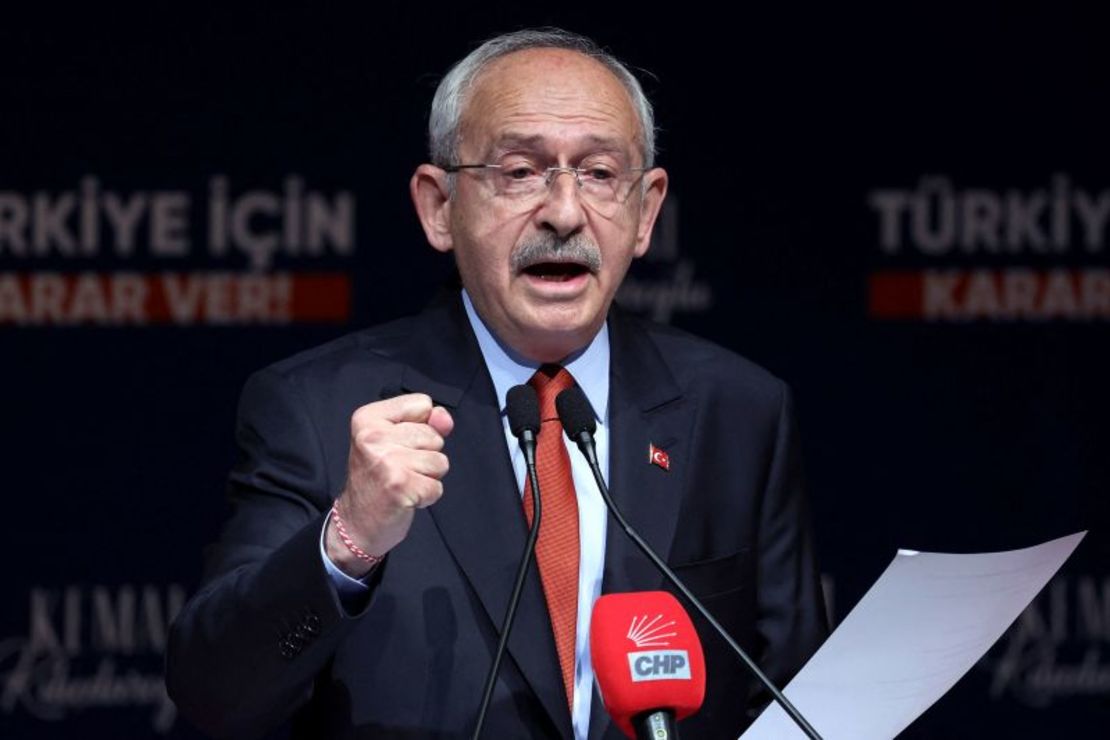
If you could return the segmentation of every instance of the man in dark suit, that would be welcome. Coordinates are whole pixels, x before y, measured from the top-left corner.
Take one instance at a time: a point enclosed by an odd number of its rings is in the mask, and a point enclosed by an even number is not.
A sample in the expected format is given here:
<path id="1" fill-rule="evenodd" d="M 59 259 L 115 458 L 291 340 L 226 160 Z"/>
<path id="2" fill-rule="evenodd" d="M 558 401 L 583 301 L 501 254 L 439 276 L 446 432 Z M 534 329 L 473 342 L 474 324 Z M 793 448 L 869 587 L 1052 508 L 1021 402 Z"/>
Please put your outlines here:
<path id="1" fill-rule="evenodd" d="M 543 406 L 546 383 L 579 383 L 599 423 L 599 446 L 614 496 L 630 520 L 777 682 L 793 674 L 824 636 L 823 616 L 802 492 L 789 393 L 783 383 L 734 354 L 680 332 L 638 321 L 609 308 L 630 261 L 644 253 L 666 189 L 667 174 L 655 166 L 651 110 L 632 74 L 586 39 L 559 32 L 520 32 L 489 41 L 451 70 L 437 92 L 429 125 L 433 164 L 419 166 L 411 181 L 413 199 L 430 244 L 454 253 L 465 291 L 444 297 L 421 315 L 358 333 L 269 367 L 250 378 L 241 399 L 238 435 L 241 457 L 231 477 L 232 518 L 207 558 L 205 583 L 175 621 L 168 659 L 167 685 L 183 713 L 215 735 L 256 736 L 288 721 L 302 737 L 462 737 L 472 725 L 529 524 L 522 467 L 504 422 L 504 389 L 525 380 L 539 389 Z M 617 736 L 595 694 L 587 646 L 590 607 L 599 592 L 658 589 L 662 580 L 616 529 L 610 533 L 592 481 L 560 443 L 548 448 L 539 559 L 529 575 L 484 734 L 492 738 Z M 704 631 L 709 685 L 703 711 L 682 725 L 688 737 L 735 737 L 744 725 L 751 680 L 715 638 Z M 540 442 L 564 439 L 545 423 Z"/>

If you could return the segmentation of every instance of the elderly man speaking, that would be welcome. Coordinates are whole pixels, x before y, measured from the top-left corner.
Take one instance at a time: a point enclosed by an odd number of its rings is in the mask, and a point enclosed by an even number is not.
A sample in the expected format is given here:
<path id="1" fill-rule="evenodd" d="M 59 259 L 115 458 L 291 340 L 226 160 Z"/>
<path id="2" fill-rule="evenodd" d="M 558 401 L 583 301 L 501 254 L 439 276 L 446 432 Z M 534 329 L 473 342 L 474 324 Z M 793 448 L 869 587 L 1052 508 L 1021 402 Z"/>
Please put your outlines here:
<path id="1" fill-rule="evenodd" d="M 472 728 L 532 515 L 524 462 L 504 416 L 506 392 L 520 383 L 534 386 L 546 420 L 559 389 L 580 386 L 596 419 L 600 462 L 614 497 L 627 517 L 773 679 L 785 682 L 821 641 L 825 627 L 806 512 L 789 390 L 780 380 L 727 350 L 678 331 L 622 314 L 612 301 L 632 260 L 644 254 L 667 189 L 667 173 L 655 166 L 652 106 L 629 69 L 586 38 L 551 29 L 507 34 L 484 43 L 450 70 L 436 92 L 428 125 L 432 163 L 417 167 L 409 190 L 431 247 L 454 254 L 463 288 L 443 297 L 417 316 L 357 332 L 253 374 L 242 393 L 237 431 L 240 456 L 228 483 L 234 513 L 207 557 L 204 583 L 174 624 L 168 659 L 168 686 L 183 714 L 216 737 L 255 737 L 286 725 L 300 738 L 464 738 Z M 486 722 L 486 738 L 619 738 L 596 693 L 588 640 L 592 605 L 601 593 L 658 589 L 663 580 L 616 528 L 607 529 L 607 514 L 589 469 L 555 424 L 540 433 L 542 513 L 535 567 L 530 570 Z M 701 712 L 681 724 L 690 738 L 735 738 L 750 719 L 753 684 L 735 657 L 705 634 L 708 690 Z"/>

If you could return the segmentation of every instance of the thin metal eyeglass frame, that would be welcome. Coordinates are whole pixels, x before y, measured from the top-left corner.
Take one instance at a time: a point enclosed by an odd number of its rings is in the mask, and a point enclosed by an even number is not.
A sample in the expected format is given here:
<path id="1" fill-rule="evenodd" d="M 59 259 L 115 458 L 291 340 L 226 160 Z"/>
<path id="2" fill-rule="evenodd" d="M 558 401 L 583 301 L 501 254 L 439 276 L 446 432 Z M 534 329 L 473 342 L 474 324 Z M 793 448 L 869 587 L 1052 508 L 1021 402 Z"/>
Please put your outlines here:
<path id="1" fill-rule="evenodd" d="M 573 174 L 579 189 L 583 188 L 582 174 L 588 172 L 593 168 L 582 168 L 567 166 L 551 166 L 543 170 L 545 188 L 548 194 L 557 174 L 565 173 Z M 502 171 L 507 167 L 503 165 L 490 163 L 471 163 L 469 164 L 444 165 L 440 168 L 451 175 L 466 169 L 497 170 Z M 624 173 L 639 173 L 639 176 L 629 181 L 630 186 L 624 198 L 616 197 L 611 203 L 621 203 L 630 196 L 635 182 L 643 178 L 644 174 L 652 168 L 640 167 L 628 167 L 619 175 L 613 176 L 619 181 Z M 537 196 L 540 191 L 536 190 Z"/>

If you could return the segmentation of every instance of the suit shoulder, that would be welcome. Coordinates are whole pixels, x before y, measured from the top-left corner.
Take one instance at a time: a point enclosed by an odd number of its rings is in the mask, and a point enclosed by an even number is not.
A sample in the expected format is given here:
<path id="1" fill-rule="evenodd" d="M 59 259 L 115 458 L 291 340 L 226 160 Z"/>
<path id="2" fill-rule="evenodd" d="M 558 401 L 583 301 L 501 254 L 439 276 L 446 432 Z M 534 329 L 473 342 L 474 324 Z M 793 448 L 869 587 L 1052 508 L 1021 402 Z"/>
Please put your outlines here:
<path id="1" fill-rule="evenodd" d="M 363 366 L 388 365 L 400 346 L 413 334 L 415 317 L 410 316 L 350 333 L 302 351 L 264 367 L 258 374 L 272 375 L 293 381 L 316 379 L 339 373 L 345 368 L 355 365 Z"/>
<path id="2" fill-rule="evenodd" d="M 712 341 L 677 328 L 640 319 L 634 319 L 647 334 L 658 349 L 680 384 L 688 388 L 714 389 L 720 392 L 751 394 L 773 402 L 779 402 L 786 388 L 784 381 L 753 361 L 734 351 Z"/>

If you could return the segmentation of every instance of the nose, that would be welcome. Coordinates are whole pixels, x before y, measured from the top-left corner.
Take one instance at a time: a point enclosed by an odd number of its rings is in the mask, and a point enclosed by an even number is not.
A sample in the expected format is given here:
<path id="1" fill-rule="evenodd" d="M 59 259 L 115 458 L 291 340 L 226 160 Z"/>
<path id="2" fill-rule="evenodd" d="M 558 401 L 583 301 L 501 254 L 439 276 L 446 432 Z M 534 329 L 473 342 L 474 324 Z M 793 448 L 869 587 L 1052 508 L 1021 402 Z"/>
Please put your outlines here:
<path id="1" fill-rule="evenodd" d="M 551 180 L 541 207 L 536 212 L 536 217 L 541 227 L 552 231 L 561 238 L 567 237 L 581 229 L 586 224 L 587 218 L 578 183 L 577 173 L 571 168 L 554 168 L 550 174 Z"/>

